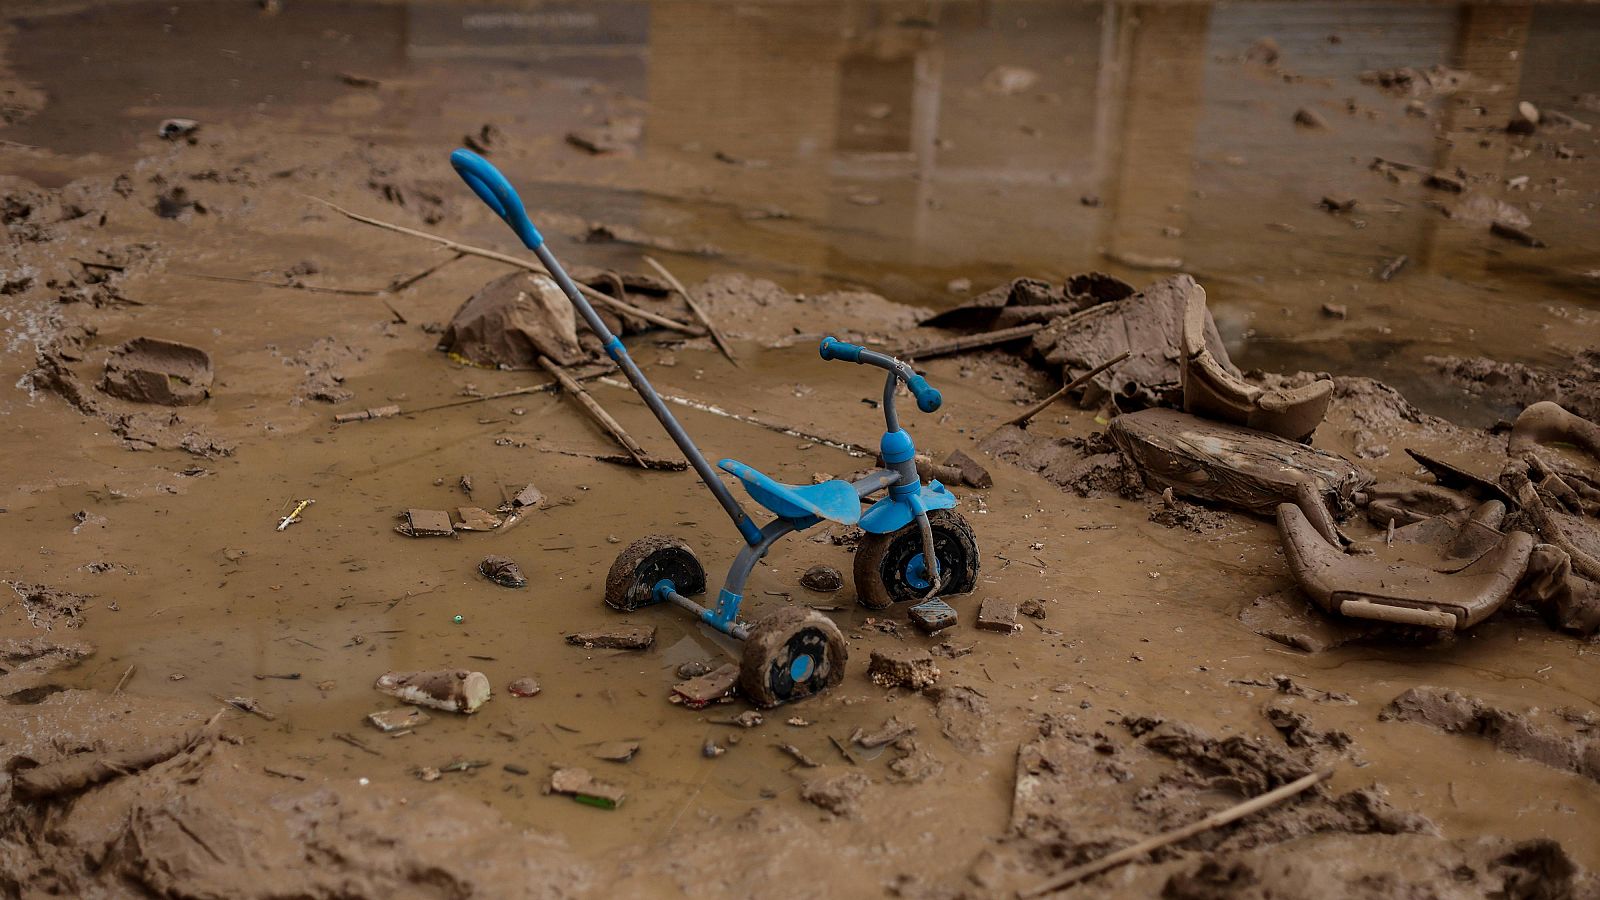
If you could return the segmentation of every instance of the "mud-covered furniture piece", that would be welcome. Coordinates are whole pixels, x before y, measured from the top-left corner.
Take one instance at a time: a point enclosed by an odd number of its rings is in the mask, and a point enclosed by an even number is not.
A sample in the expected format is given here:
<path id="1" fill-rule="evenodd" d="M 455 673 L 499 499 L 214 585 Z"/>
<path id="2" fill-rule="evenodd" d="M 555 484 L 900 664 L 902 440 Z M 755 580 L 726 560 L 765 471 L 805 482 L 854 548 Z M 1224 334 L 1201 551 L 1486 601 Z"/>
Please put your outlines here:
<path id="1" fill-rule="evenodd" d="M 1506 513 L 1499 501 L 1487 501 L 1459 526 L 1442 518 L 1428 519 L 1395 531 L 1392 542 L 1387 538 L 1367 544 L 1368 553 L 1352 554 L 1328 541 L 1297 504 L 1280 504 L 1276 514 L 1286 558 L 1295 580 L 1315 604 L 1329 613 L 1355 618 L 1448 630 L 1463 630 L 1485 620 L 1508 601 L 1527 569 L 1535 540 L 1523 531 L 1504 533 L 1495 528 Z"/>
<path id="2" fill-rule="evenodd" d="M 1215 331 L 1208 312 L 1204 288 L 1191 281 L 1187 287 L 1183 320 L 1181 380 L 1184 410 L 1190 413 L 1267 432 L 1296 441 L 1308 441 L 1325 416 L 1332 398 L 1333 384 L 1332 380 L 1320 380 L 1293 389 L 1268 389 L 1249 384 L 1240 377 L 1209 348 L 1208 335 Z"/>

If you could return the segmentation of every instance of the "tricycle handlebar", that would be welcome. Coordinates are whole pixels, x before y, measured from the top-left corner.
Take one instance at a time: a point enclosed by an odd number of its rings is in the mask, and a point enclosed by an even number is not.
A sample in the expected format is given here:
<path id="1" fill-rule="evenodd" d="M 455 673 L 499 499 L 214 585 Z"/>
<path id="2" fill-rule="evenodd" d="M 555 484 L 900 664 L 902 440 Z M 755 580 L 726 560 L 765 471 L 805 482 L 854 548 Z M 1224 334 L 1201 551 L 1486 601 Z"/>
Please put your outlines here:
<path id="1" fill-rule="evenodd" d="M 479 198 L 507 223 L 530 250 L 536 250 L 545 241 L 529 218 L 515 189 L 495 166 L 480 156 L 466 149 L 457 149 L 451 154 L 450 161 L 454 169 Z"/>
<path id="2" fill-rule="evenodd" d="M 918 409 L 928 413 L 938 410 L 943 402 L 938 390 L 929 385 L 924 377 L 915 373 L 907 364 L 886 354 L 875 351 L 828 336 L 823 339 L 819 347 L 819 354 L 825 360 L 840 360 L 875 366 L 893 372 L 905 383 L 917 400 Z"/>

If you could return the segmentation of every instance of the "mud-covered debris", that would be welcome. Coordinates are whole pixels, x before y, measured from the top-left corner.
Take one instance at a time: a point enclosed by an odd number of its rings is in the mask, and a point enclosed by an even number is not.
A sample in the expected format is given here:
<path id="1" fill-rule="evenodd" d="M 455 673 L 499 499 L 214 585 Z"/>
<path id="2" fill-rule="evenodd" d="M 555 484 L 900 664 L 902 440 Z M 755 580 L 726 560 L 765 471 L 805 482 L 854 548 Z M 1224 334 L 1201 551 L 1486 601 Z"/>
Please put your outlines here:
<path id="1" fill-rule="evenodd" d="M 532 484 L 528 484 L 517 492 L 510 501 L 511 506 L 515 509 L 539 508 L 543 506 L 546 500 L 546 495 Z"/>
<path id="2" fill-rule="evenodd" d="M 1334 213 L 1348 213 L 1354 210 L 1359 202 L 1354 198 L 1343 196 L 1324 195 L 1320 200 L 1318 205 L 1327 212 Z"/>
<path id="3" fill-rule="evenodd" d="M 94 595 L 82 594 L 38 584 L 11 582 L 11 587 L 21 599 L 23 609 L 33 626 L 48 631 L 58 626 L 66 628 L 77 628 L 83 625 L 85 618 L 83 612 Z"/>
<path id="4" fill-rule="evenodd" d="M 1348 308 L 1345 304 L 1324 303 L 1320 309 L 1321 313 L 1325 318 L 1343 320 L 1348 318 Z"/>
<path id="5" fill-rule="evenodd" d="M 1279 504 L 1295 502 L 1305 484 L 1331 509 L 1347 510 L 1355 492 L 1373 483 L 1373 475 L 1337 456 L 1264 432 L 1202 419 L 1172 410 L 1150 409 L 1117 416 L 1108 431 L 1118 447 L 1136 463 L 1148 486 L 1157 490 L 1171 488 L 1176 494 L 1238 508 L 1260 515 L 1274 515 Z"/>
<path id="6" fill-rule="evenodd" d="M 984 77 L 982 83 L 984 89 L 991 93 L 1002 95 L 1013 95 L 1023 93 L 1035 86 L 1040 78 L 1039 73 L 1031 69 L 1013 65 L 999 65 L 991 69 Z"/>
<path id="7" fill-rule="evenodd" d="M 865 773 L 852 769 L 839 772 L 818 774 L 803 782 L 799 792 L 802 799 L 836 816 L 844 818 L 855 818 L 859 816 L 861 804 L 861 796 L 871 784 L 871 780 Z"/>
<path id="8" fill-rule="evenodd" d="M 128 401 L 169 406 L 187 406 L 201 403 L 209 397 L 214 375 L 209 354 L 199 348 L 176 342 L 139 336 L 111 350 L 106 362 L 104 375 L 98 386 L 105 393 Z"/>
<path id="9" fill-rule="evenodd" d="M 1531 248 L 1543 248 L 1548 247 L 1546 243 L 1523 228 L 1511 223 L 1500 220 L 1496 220 L 1490 223 L 1490 233 L 1497 236 Z"/>
<path id="10" fill-rule="evenodd" d="M 597 779 L 584 768 L 570 767 L 554 770 L 544 791 L 548 794 L 560 794 L 569 796 L 578 802 L 604 809 L 615 809 L 623 802 L 624 792 L 619 786 Z"/>
<path id="11" fill-rule="evenodd" d="M 892 716 L 881 725 L 869 733 L 858 728 L 852 736 L 853 743 L 867 749 L 875 749 L 893 743 L 916 733 L 917 729 L 915 724 L 906 722 L 896 716 Z"/>
<path id="12" fill-rule="evenodd" d="M 708 759 L 713 759 L 719 757 L 727 752 L 727 748 L 719 744 L 714 740 L 709 738 L 703 743 L 701 751 L 702 756 Z"/>
<path id="13" fill-rule="evenodd" d="M 685 680 L 699 677 L 712 671 L 715 667 L 709 660 L 689 660 L 679 665 L 676 671 L 678 677 Z"/>
<path id="14" fill-rule="evenodd" d="M 157 135 L 164 140 L 192 139 L 200 127 L 200 123 L 194 119 L 182 118 L 169 118 L 162 121 L 157 128 Z"/>
<path id="15" fill-rule="evenodd" d="M 1307 714 L 1287 706 L 1287 701 L 1278 701 L 1268 705 L 1262 710 L 1269 724 L 1282 735 L 1288 746 L 1299 749 L 1326 749 L 1336 752 L 1344 750 L 1352 744 L 1353 740 L 1347 732 L 1336 730 L 1322 730 L 1317 728 Z"/>
<path id="16" fill-rule="evenodd" d="M 1380 719 L 1424 724 L 1447 733 L 1473 736 L 1488 740 L 1497 750 L 1600 781 L 1600 734 L 1536 709 L 1518 713 L 1451 690 L 1430 686 L 1418 686 L 1401 693 L 1380 713 Z"/>
<path id="17" fill-rule="evenodd" d="M 1522 135 L 1530 135 L 1537 131 L 1541 120 L 1541 113 L 1536 105 L 1528 101 L 1520 101 L 1514 106 L 1512 114 L 1506 128 L 1508 133 Z"/>
<path id="18" fill-rule="evenodd" d="M 356 411 L 336 414 L 333 419 L 336 424 L 344 424 L 353 422 L 398 416 L 402 411 L 400 406 L 396 404 L 391 404 L 378 407 L 374 407 Z"/>
<path id="19" fill-rule="evenodd" d="M 779 750 L 792 758 L 800 765 L 807 768 L 818 768 L 822 765 L 799 748 L 789 743 L 779 743 L 774 745 Z"/>
<path id="20" fill-rule="evenodd" d="M 448 536 L 454 535 L 454 529 L 447 511 L 413 508 L 406 511 L 402 517 L 404 522 L 396 528 L 397 532 L 410 537 Z"/>
<path id="21" fill-rule="evenodd" d="M 931 635 L 956 625 L 958 620 L 957 611 L 941 598 L 935 597 L 911 606 L 908 611 L 909 618 L 923 632 Z"/>
<path id="22" fill-rule="evenodd" d="M 17 766 L 19 759 L 12 759 L 7 768 L 15 767 L 15 774 L 11 776 L 11 790 L 16 797 L 27 800 L 38 800 L 72 794 L 112 779 L 132 775 L 196 747 L 214 734 L 208 726 L 194 731 L 159 737 L 145 746 L 137 749 L 112 751 L 90 751 L 68 755 L 63 758 L 37 765 Z"/>
<path id="23" fill-rule="evenodd" d="M 639 117 L 615 117 L 607 120 L 603 125 L 579 128 L 567 133 L 565 140 L 573 146 L 596 155 L 629 153 L 635 150 L 642 135 L 644 121 Z"/>
<path id="24" fill-rule="evenodd" d="M 538 358 L 542 355 L 563 366 L 577 365 L 588 358 L 578 343 L 574 308 L 552 279 L 542 274 L 520 271 L 508 274 L 486 284 L 455 312 L 439 342 L 438 349 L 477 365 L 494 368 L 533 369 L 539 367 Z"/>
<path id="25" fill-rule="evenodd" d="M 527 581 L 516 562 L 508 557 L 496 555 L 488 555 L 478 565 L 479 572 L 494 583 L 507 588 L 522 588 L 527 585 Z"/>
<path id="26" fill-rule="evenodd" d="M 1327 130 L 1329 125 L 1326 119 L 1318 112 L 1309 108 L 1301 107 L 1294 112 L 1293 120 L 1296 125 L 1304 128 L 1316 130 Z"/>
<path id="27" fill-rule="evenodd" d="M 959 749 L 968 753 L 985 752 L 992 727 L 991 709 L 987 699 L 976 689 L 966 685 L 941 685 L 929 689 L 923 693 L 935 702 L 935 715 L 941 724 L 941 732 Z"/>
<path id="28" fill-rule="evenodd" d="M 742 712 L 732 720 L 732 723 L 747 729 L 757 727 L 763 723 L 764 719 L 763 714 L 757 710 L 747 710 Z"/>
<path id="29" fill-rule="evenodd" d="M 837 591 L 843 587 L 844 581 L 842 574 L 836 567 L 825 565 L 816 565 L 807 569 L 800 578 L 801 585 L 814 592 L 829 593 Z"/>
<path id="30" fill-rule="evenodd" d="M 989 470 L 964 451 L 960 449 L 956 449 L 947 456 L 943 464 L 956 470 L 961 474 L 962 483 L 970 487 L 981 489 L 992 488 L 993 480 Z"/>
<path id="31" fill-rule="evenodd" d="M 495 147 L 498 146 L 503 136 L 499 128 L 491 123 L 485 123 L 477 130 L 463 135 L 462 140 L 463 145 L 474 152 L 485 156 L 490 155 Z"/>
<path id="32" fill-rule="evenodd" d="M 471 714 L 481 707 L 490 697 L 492 692 L 489 681 L 483 673 L 461 669 L 409 672 L 389 672 L 379 677 L 374 685 L 377 690 L 406 702 L 447 711 Z"/>
<path id="33" fill-rule="evenodd" d="M 672 690 L 674 697 L 680 699 L 683 705 L 691 709 L 700 709 L 731 696 L 739 679 L 739 667 L 731 663 L 727 663 L 708 673 L 686 680 L 675 685 Z"/>
<path id="34" fill-rule="evenodd" d="M 906 784 L 917 784 L 938 776 L 943 770 L 943 763 L 911 736 L 905 736 L 894 742 L 893 747 L 899 754 L 888 766 L 890 773 L 889 777 L 891 781 Z"/>
<path id="35" fill-rule="evenodd" d="M 40 636 L 28 637 L 0 637 L 0 676 L 19 675 L 37 675 L 73 666 L 94 654 L 94 646 L 82 641 L 59 640 Z"/>
<path id="36" fill-rule="evenodd" d="M 511 696 L 522 698 L 532 697 L 540 693 L 542 688 L 538 681 L 529 675 L 515 679 L 508 684 L 507 691 Z"/>
<path id="37" fill-rule="evenodd" d="M 429 722 L 431 718 L 428 714 L 415 707 L 403 707 L 379 711 L 368 714 L 367 719 L 373 726 L 386 733 L 391 733 L 414 729 Z"/>
<path id="38" fill-rule="evenodd" d="M 936 683 L 941 673 L 929 651 L 925 649 L 912 647 L 874 648 L 871 652 L 867 676 L 877 685 L 887 688 L 904 688 L 912 690 L 922 690 Z"/>
<path id="39" fill-rule="evenodd" d="M 501 526 L 503 519 L 479 507 L 458 507 L 456 511 L 458 522 L 455 527 L 458 531 L 491 531 Z"/>
<path id="40" fill-rule="evenodd" d="M 638 752 L 641 746 L 639 741 L 619 740 L 617 741 L 608 741 L 598 745 L 591 750 L 591 756 L 600 760 L 619 763 L 629 762 Z"/>
<path id="41" fill-rule="evenodd" d="M 633 650 L 646 650 L 654 644 L 657 629 L 653 626 L 622 625 L 607 628 L 578 632 L 566 636 L 567 643 L 587 648 Z"/>
<path id="42" fill-rule="evenodd" d="M 1039 620 L 1043 620 L 1047 618 L 1047 608 L 1044 601 L 1039 598 L 1032 598 L 1028 600 L 1023 601 L 1019 607 L 1019 612 L 1023 615 Z"/>
<path id="43" fill-rule="evenodd" d="M 1017 601 L 1008 598 L 990 597 L 982 601 L 976 617 L 976 627 L 985 630 L 1009 634 L 1019 631 L 1021 627 L 1017 620 L 1019 609 Z"/>

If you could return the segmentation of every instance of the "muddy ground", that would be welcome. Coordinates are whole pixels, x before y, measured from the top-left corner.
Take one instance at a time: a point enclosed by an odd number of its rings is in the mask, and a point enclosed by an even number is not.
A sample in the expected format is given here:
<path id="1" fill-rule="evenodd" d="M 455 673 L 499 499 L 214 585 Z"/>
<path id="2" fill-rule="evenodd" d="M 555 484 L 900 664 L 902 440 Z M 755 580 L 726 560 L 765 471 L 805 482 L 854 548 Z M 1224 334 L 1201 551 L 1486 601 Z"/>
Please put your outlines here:
<path id="1" fill-rule="evenodd" d="M 695 711 L 667 702 L 683 663 L 737 660 L 738 646 L 668 608 L 618 615 L 600 603 L 610 560 L 638 535 L 671 531 L 695 546 L 717 583 L 737 538 L 692 472 L 640 471 L 571 454 L 616 452 L 566 398 L 541 392 L 417 413 L 420 408 L 542 383 L 544 372 L 474 369 L 435 350 L 444 321 L 506 266 L 357 223 L 314 201 L 511 253 L 510 236 L 448 171 L 447 152 L 469 137 L 512 177 L 567 263 L 646 274 L 648 253 L 692 285 L 739 355 L 737 369 L 705 338 L 644 330 L 628 342 L 660 390 L 804 432 L 799 438 L 696 410 L 680 413 L 710 457 L 735 456 L 791 483 L 870 465 L 829 443 L 876 443 L 878 379 L 815 355 L 823 333 L 893 349 L 932 339 L 915 322 L 1009 278 L 1105 270 L 1143 287 L 1174 263 L 1206 285 L 1221 335 L 1240 368 L 1336 375 L 1334 407 L 1313 441 L 1388 478 L 1415 474 L 1408 447 L 1493 474 L 1506 442 L 1496 423 L 1543 398 L 1595 417 L 1599 238 L 1595 225 L 1600 15 L 1588 7 L 1388 5 L 1337 14 L 1323 5 L 826 4 L 350 5 L 19 2 L 0 31 L 0 185 L 3 201 L 0 496 L 0 779 L 0 887 L 7 896 L 998 896 L 1331 764 L 1335 776 L 1300 799 L 1076 886 L 1082 896 L 1595 897 L 1600 803 L 1594 646 L 1515 608 L 1448 642 L 1349 641 L 1297 595 L 1271 521 L 1137 493 L 1101 469 L 1105 410 L 1057 406 L 1023 431 L 988 432 L 1061 381 L 1007 348 L 927 361 L 945 410 L 903 414 L 922 448 L 972 453 L 992 470 L 993 488 L 956 488 L 982 548 L 982 574 L 955 630 L 929 640 L 904 620 L 797 584 L 819 562 L 850 572 L 851 534 L 824 527 L 780 545 L 750 581 L 749 616 L 801 603 L 825 608 L 848 637 L 851 667 L 839 688 L 740 729 L 741 700 Z M 138 404 L 98 388 L 111 349 L 142 335 L 204 348 L 215 376 L 192 406 Z M 364 716 L 396 704 L 371 686 L 386 670 L 482 670 L 495 696 L 472 717 L 445 713 L 399 738 L 379 733 Z M 406 508 L 495 507 L 531 482 L 548 500 L 509 531 L 426 540 L 395 533 Z M 167 745 L 166 761 L 42 800 L 22 790 L 30 765 Z M 924 692 L 879 688 L 865 674 L 873 648 L 934 648 L 940 681 Z M 542 793 L 552 766 L 580 765 L 627 792 L 613 811 Z M 590 389 L 652 455 L 672 448 L 632 392 L 599 380 Z M 622 623 L 658 628 L 648 651 L 575 648 L 564 634 Z M 1042 601 L 1010 636 L 972 627 L 984 597 Z M 1505 133 L 1516 100 L 1567 114 L 1528 136 Z M 477 573 L 486 554 L 512 557 L 530 584 L 507 590 Z M 870 751 L 848 741 L 894 717 L 915 733 Z M 1482 211 L 1517 217 L 1543 248 L 1491 233 Z M 1453 173 L 1453 192 L 1372 157 Z M 389 405 L 402 415 L 335 426 L 334 415 Z M 631 292 L 639 306 L 687 319 L 677 301 Z M 641 744 L 627 763 L 592 757 L 615 740 Z M 531 698 L 506 690 L 522 676 L 541 685 Z"/>

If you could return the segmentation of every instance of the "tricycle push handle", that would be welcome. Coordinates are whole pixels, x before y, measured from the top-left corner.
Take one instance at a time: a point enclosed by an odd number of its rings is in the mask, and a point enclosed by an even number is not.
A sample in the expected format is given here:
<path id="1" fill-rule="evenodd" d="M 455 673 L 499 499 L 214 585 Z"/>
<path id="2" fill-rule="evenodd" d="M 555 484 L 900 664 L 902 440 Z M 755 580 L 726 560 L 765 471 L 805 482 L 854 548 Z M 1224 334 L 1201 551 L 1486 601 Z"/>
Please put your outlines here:
<path id="1" fill-rule="evenodd" d="M 466 149 L 457 149 L 451 154 L 450 161 L 455 170 L 480 199 L 505 221 L 530 250 L 537 250 L 545 241 L 529 218 L 515 189 L 498 169 L 482 157 Z"/>
<path id="2" fill-rule="evenodd" d="M 824 360 L 840 360 L 875 366 L 892 372 L 905 382 L 917 401 L 918 408 L 929 414 L 939 409 L 943 400 L 939 391 L 930 386 L 923 376 L 917 374 L 905 363 L 888 355 L 827 336 L 820 342 L 819 353 Z"/>

